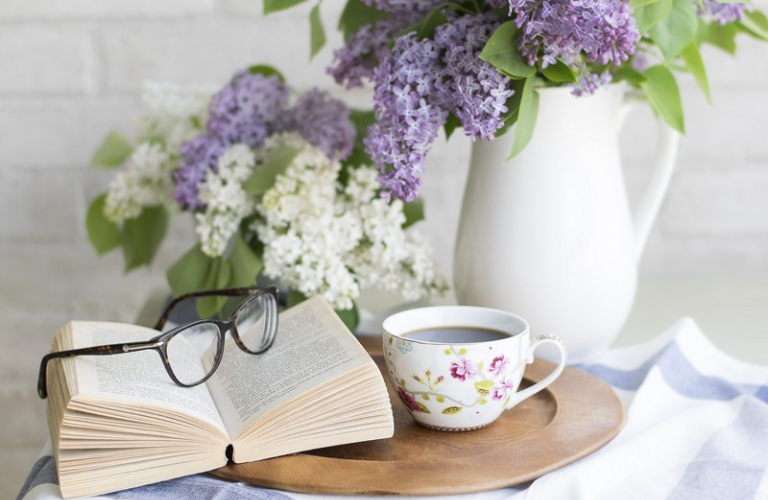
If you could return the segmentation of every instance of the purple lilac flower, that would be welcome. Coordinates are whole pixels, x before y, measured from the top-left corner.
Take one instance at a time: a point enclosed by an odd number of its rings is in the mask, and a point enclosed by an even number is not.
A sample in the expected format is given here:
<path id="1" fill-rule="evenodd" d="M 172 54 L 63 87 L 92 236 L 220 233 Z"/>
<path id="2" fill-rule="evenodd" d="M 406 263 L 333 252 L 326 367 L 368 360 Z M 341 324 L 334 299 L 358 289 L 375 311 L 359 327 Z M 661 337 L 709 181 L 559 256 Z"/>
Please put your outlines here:
<path id="1" fill-rule="evenodd" d="M 407 202 L 417 197 L 427 153 L 449 113 L 454 113 L 460 120 L 466 133 L 474 139 L 492 139 L 496 131 L 503 125 L 502 114 L 507 111 L 505 103 L 512 92 L 509 79 L 501 74 L 491 65 L 479 59 L 478 55 L 493 31 L 500 23 L 493 15 L 485 15 L 457 17 L 437 28 L 434 40 L 419 40 L 412 34 L 397 38 L 394 45 L 375 70 L 373 80 L 375 85 L 374 106 L 377 122 L 371 126 L 365 140 L 366 150 L 381 171 L 379 178 L 386 196 L 393 195 Z"/>
<path id="2" fill-rule="evenodd" d="M 582 67 L 576 83 L 571 85 L 573 94 L 577 96 L 582 96 L 586 94 L 593 94 L 599 87 L 607 85 L 612 81 L 613 75 L 608 70 L 601 73 L 594 73 L 589 71 L 586 67 Z"/>
<path id="3" fill-rule="evenodd" d="M 375 67 L 388 51 L 388 43 L 392 36 L 399 31 L 399 27 L 389 20 L 385 20 L 364 26 L 347 40 L 344 46 L 334 51 L 334 60 L 332 65 L 327 68 L 327 72 L 333 77 L 337 84 L 342 85 L 349 89 L 362 86 L 365 79 L 372 79 Z"/>
<path id="4" fill-rule="evenodd" d="M 492 140 L 496 131 L 503 126 L 502 114 L 507 111 L 506 101 L 514 93 L 510 88 L 510 79 L 500 73 L 490 64 L 480 59 L 479 55 L 487 41 L 501 23 L 492 13 L 473 16 L 463 16 L 438 27 L 435 33 L 435 42 L 442 53 L 447 79 L 443 82 L 439 82 L 436 101 L 457 115 L 466 133 L 474 140 L 479 139 Z"/>
<path id="5" fill-rule="evenodd" d="M 345 42 L 344 46 L 334 51 L 334 59 L 332 65 L 327 68 L 327 72 L 334 78 L 337 84 L 342 85 L 349 89 L 362 86 L 364 80 L 372 80 L 375 68 L 389 52 L 389 43 L 399 33 L 422 19 L 427 11 L 443 3 L 441 0 L 362 0 L 367 6 L 374 6 L 378 10 L 386 12 L 390 15 L 385 19 L 363 26 Z"/>
<path id="6" fill-rule="evenodd" d="M 752 7 L 743 3 L 721 3 L 715 0 L 704 0 L 704 11 L 697 4 L 697 9 L 700 16 L 705 15 L 710 17 L 719 24 L 722 25 L 741 20 L 745 11 L 750 12 Z"/>
<path id="7" fill-rule="evenodd" d="M 442 78 L 443 71 L 438 58 L 439 54 L 434 42 L 428 39 L 417 41 L 412 34 L 397 39 L 391 51 L 382 61 L 374 73 L 374 106 L 377 122 L 369 128 L 368 135 L 365 140 L 366 150 L 381 171 L 379 179 L 385 192 L 407 201 L 415 200 L 421 180 L 418 176 L 423 172 L 425 157 L 440 128 L 447 118 L 447 112 L 439 106 L 429 103 L 429 98 L 436 90 L 436 82 Z"/>
<path id="8" fill-rule="evenodd" d="M 236 73 L 230 82 L 211 98 L 206 133 L 184 143 L 181 147 L 181 162 L 174 176 L 175 181 L 174 196 L 181 207 L 193 210 L 202 206 L 198 198 L 198 186 L 208 170 L 217 171 L 219 157 L 233 144 L 246 144 L 254 149 L 261 146 L 268 135 L 278 131 L 296 131 L 308 141 L 334 159 L 345 158 L 351 151 L 356 131 L 349 117 L 349 110 L 341 101 L 331 98 L 324 92 L 312 90 L 303 95 L 292 109 L 287 110 L 289 88 L 277 77 L 251 73 L 246 70 Z"/>
<path id="9" fill-rule="evenodd" d="M 580 65 L 582 54 L 588 62 L 618 65 L 627 60 L 634 52 L 636 44 L 640 36 L 627 0 L 545 0 L 539 3 L 528 0 L 510 0 L 510 13 L 515 15 L 515 23 L 522 31 L 520 50 L 531 66 L 541 59 L 542 67 L 555 63 L 558 58 L 571 67 Z M 589 84 L 581 87 L 588 90 Z"/>
<path id="10" fill-rule="evenodd" d="M 312 89 L 301 96 L 290 110 L 285 114 L 286 118 L 283 123 L 283 130 L 297 131 L 302 137 L 322 151 L 332 159 L 344 159 L 351 153 L 356 133 L 355 128 L 349 118 L 349 109 L 342 101 L 332 98 L 325 92 L 316 89 Z"/>
<path id="11" fill-rule="evenodd" d="M 181 157 L 180 165 L 174 174 L 175 183 L 174 196 L 181 207 L 194 210 L 200 206 L 198 195 L 198 185 L 204 178 L 207 170 L 217 171 L 218 159 L 230 145 L 215 136 L 201 135 L 193 139 L 183 143 L 180 149 Z"/>
<path id="12" fill-rule="evenodd" d="M 288 102 L 288 87 L 276 76 L 267 77 L 244 70 L 237 73 L 225 87 L 212 97 L 207 126 L 209 134 L 217 136 L 229 143 L 244 143 L 252 147 L 259 147 L 267 137 L 271 125 L 280 115 Z"/>
<path id="13" fill-rule="evenodd" d="M 390 13 L 415 12 L 424 13 L 441 4 L 444 3 L 444 0 L 362 0 L 366 5 L 371 6 L 375 5 L 375 9 Z"/>

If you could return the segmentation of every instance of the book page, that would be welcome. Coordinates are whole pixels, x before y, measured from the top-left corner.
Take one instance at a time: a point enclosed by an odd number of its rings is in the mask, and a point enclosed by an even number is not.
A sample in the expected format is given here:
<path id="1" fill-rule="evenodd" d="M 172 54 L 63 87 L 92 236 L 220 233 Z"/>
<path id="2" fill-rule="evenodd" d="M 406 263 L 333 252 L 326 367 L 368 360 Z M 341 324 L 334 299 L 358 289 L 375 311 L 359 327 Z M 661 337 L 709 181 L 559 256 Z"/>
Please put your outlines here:
<path id="1" fill-rule="evenodd" d="M 277 336 L 272 347 L 264 354 L 254 355 L 243 352 L 228 337 L 222 362 L 218 370 L 208 382 L 209 389 L 229 433 L 234 438 L 266 412 L 322 383 L 326 382 L 371 361 L 366 352 L 322 297 L 316 296 L 280 314 Z"/>
<path id="2" fill-rule="evenodd" d="M 211 423 L 224 432 L 224 426 L 205 383 L 189 388 L 181 387 L 172 381 L 164 366 L 160 354 L 154 349 L 121 354 L 100 356 L 75 356 L 78 392 L 108 396 L 144 405 L 148 403 L 192 414 Z M 75 348 L 126 342 L 146 341 L 160 333 L 151 329 L 127 324 L 100 322 L 72 322 L 72 340 Z M 188 348 L 182 366 L 175 365 L 173 369 L 186 371 L 203 370 L 199 356 L 191 344 L 186 344 Z"/>

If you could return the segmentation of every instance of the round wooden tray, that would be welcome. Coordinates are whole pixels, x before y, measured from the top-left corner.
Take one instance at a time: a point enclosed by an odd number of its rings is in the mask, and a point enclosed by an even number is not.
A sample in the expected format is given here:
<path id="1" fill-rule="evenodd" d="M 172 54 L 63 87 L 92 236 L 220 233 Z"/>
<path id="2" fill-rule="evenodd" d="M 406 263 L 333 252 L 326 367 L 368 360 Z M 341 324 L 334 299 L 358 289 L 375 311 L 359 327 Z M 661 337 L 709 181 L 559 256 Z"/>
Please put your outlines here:
<path id="1" fill-rule="evenodd" d="M 270 488 L 309 493 L 390 495 L 440 495 L 478 492 L 510 486 L 525 482 L 562 467 L 596 451 L 616 436 L 624 422 L 623 408 L 611 387 L 593 375 L 567 367 L 560 377 L 546 389 L 503 414 L 496 422 L 480 430 L 452 433 L 429 430 L 416 424 L 392 389 L 386 376 L 394 412 L 395 434 L 391 439 L 345 445 L 244 464 L 231 464 L 212 472 L 216 476 Z M 524 383 L 529 385 L 545 377 L 554 367 L 551 362 L 537 361 L 526 368 Z M 382 369 L 383 363 L 380 347 L 365 339 L 363 343 Z"/>

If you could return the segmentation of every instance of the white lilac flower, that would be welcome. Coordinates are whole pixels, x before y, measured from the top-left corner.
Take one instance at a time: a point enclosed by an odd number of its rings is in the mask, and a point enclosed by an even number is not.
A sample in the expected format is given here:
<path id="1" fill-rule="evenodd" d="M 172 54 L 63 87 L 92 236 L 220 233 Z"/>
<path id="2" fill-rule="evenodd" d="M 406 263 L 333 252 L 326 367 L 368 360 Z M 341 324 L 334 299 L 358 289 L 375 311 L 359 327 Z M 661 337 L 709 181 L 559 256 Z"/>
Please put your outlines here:
<path id="1" fill-rule="evenodd" d="M 128 159 L 125 169 L 118 173 L 110 184 L 108 191 L 104 209 L 105 216 L 111 221 L 119 224 L 128 219 L 137 217 L 145 206 L 163 205 L 173 200 L 172 195 L 173 188 L 171 173 L 174 168 L 174 163 L 170 161 L 169 156 L 160 144 L 146 142 L 139 145 Z"/>
<path id="2" fill-rule="evenodd" d="M 195 215 L 197 233 L 204 253 L 212 257 L 222 256 L 231 237 L 238 231 L 241 221 L 255 211 L 255 203 L 244 190 L 243 183 L 252 173 L 256 165 L 256 157 L 248 146 L 241 144 L 232 145 L 219 159 L 217 172 L 209 170 L 200 185 L 199 192 L 200 199 L 205 203 L 205 210 Z"/>
<path id="3" fill-rule="evenodd" d="M 205 128 L 211 96 L 216 90 L 216 86 L 206 85 L 183 86 L 167 83 L 148 82 L 144 84 L 141 98 L 143 109 L 142 114 L 136 118 L 137 140 L 142 141 L 153 139 L 163 141 L 167 151 L 177 153 L 183 143 L 195 137 Z"/>
<path id="4" fill-rule="evenodd" d="M 204 86 L 183 86 L 161 83 L 146 83 L 142 95 L 143 113 L 136 118 L 136 136 L 138 145 L 128 160 L 124 169 L 116 175 L 109 188 L 104 210 L 105 217 L 118 224 L 138 216 L 144 207 L 173 203 L 173 184 L 172 173 L 177 164 L 178 151 L 184 142 L 197 135 L 205 124 L 208 104 L 213 88 Z"/>
<path id="5" fill-rule="evenodd" d="M 402 202 L 398 199 L 390 203 L 378 196 L 381 186 L 377 180 L 378 170 L 372 167 L 362 167 L 350 170 L 347 185 L 342 187 L 338 182 L 340 165 L 295 135 L 286 134 L 269 137 L 264 146 L 268 150 L 284 142 L 301 151 L 282 175 L 278 176 L 273 187 L 266 192 L 257 208 L 260 218 L 252 225 L 264 245 L 264 273 L 271 278 L 278 278 L 288 286 L 308 296 L 322 294 L 336 309 L 349 309 L 362 288 L 376 286 L 414 300 L 445 287 L 434 269 L 429 244 L 416 233 L 403 231 L 402 226 L 405 221 Z"/>

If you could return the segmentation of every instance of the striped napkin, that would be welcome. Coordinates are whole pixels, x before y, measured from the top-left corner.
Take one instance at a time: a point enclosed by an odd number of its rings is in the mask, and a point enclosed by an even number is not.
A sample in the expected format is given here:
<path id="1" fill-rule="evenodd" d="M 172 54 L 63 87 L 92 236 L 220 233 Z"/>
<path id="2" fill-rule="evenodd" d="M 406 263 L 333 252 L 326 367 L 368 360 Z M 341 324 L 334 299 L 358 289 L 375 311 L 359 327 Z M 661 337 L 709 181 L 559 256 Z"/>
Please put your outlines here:
<path id="1" fill-rule="evenodd" d="M 627 418 L 625 427 L 613 441 L 597 452 L 575 463 L 519 487 L 456 497 L 489 500 L 508 498 L 515 500 L 585 499 L 594 500 L 645 500 L 660 499 L 675 500 L 768 499 L 768 352 L 765 357 L 765 366 L 750 365 L 727 356 L 710 342 L 691 319 L 683 318 L 654 339 L 640 345 L 610 350 L 593 362 L 577 366 L 603 379 L 615 389 L 625 407 Z M 221 480 L 202 475 L 195 475 L 99 497 L 114 499 L 244 500 L 293 498 L 300 499 L 331 499 L 329 495 L 309 495 L 279 492 Z M 32 470 L 17 500 L 61 500 L 49 444 Z M 375 497 L 358 497 L 369 500 Z"/>

